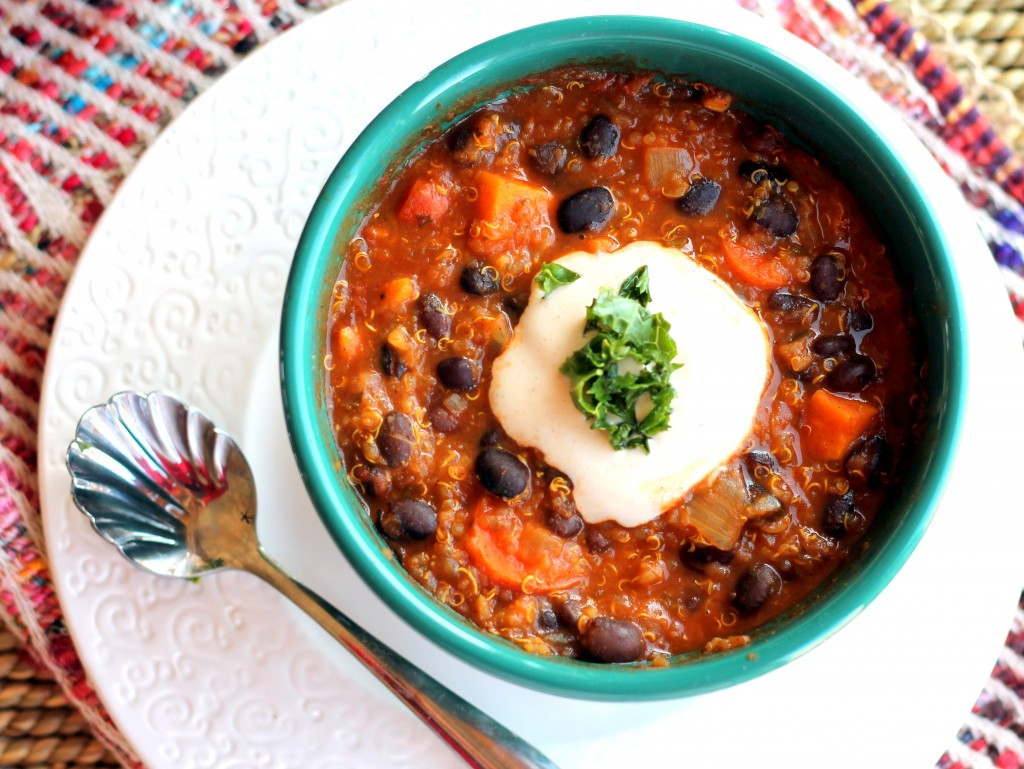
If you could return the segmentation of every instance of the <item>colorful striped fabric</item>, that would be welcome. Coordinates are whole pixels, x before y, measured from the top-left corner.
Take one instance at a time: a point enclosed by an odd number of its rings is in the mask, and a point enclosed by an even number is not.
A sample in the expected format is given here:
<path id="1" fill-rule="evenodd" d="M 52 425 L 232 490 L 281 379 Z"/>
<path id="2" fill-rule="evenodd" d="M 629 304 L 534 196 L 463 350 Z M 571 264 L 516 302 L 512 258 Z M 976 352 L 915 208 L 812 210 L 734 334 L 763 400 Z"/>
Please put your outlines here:
<path id="1" fill-rule="evenodd" d="M 855 7 L 874 35 L 895 56 L 907 63 L 920 83 L 930 90 L 945 121 L 944 139 L 974 166 L 998 183 L 1020 202 L 1024 203 L 1024 167 L 1000 138 L 979 111 L 978 106 L 932 48 L 923 35 L 898 16 L 889 4 L 878 0 L 855 1 Z"/>
<path id="2" fill-rule="evenodd" d="M 1008 288 L 1016 314 L 1024 321 L 1024 299 L 1020 277 L 1024 276 L 1024 242 L 1019 238 L 1024 232 L 1020 204 L 1024 204 L 1024 163 L 1014 154 L 981 113 L 975 101 L 920 32 L 898 16 L 890 4 L 881 0 L 854 0 L 854 6 L 872 33 L 890 54 L 906 64 L 920 84 L 926 88 L 935 100 L 942 122 L 933 124 L 936 136 L 969 165 L 978 180 L 994 182 L 1012 198 L 1012 202 L 971 185 L 962 180 L 965 194 L 973 205 L 984 212 L 984 226 L 995 260 L 1007 270 Z"/>
<path id="3" fill-rule="evenodd" d="M 259 44 L 313 14 L 321 5 L 315 0 L 0 0 L 0 265 L 0 603 L 5 621 L 28 641 L 106 743 L 126 765 L 137 765 L 131 750 L 105 716 L 80 667 L 49 581 L 39 523 L 35 469 L 39 387 L 53 321 L 68 279 L 89 232 L 138 158 L 166 125 L 222 73 Z M 981 112 L 969 92 L 926 38 L 883 0 L 735 0 L 808 41 L 871 84 L 906 121 L 961 188 L 1002 272 L 1013 308 L 1024 322 L 1024 166 Z M 960 733 L 935 749 L 939 769 L 1017 769 L 1024 764 L 1024 608 L 1020 609 L 996 668 L 980 697 Z"/>

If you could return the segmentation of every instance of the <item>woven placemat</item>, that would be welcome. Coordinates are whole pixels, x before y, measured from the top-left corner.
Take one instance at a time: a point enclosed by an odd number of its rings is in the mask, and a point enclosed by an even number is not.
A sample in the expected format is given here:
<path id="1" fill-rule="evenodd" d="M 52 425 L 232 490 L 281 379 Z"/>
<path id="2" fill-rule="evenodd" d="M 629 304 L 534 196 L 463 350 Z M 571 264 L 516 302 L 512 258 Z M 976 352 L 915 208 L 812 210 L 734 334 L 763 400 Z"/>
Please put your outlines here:
<path id="1" fill-rule="evenodd" d="M 36 665 L 29 653 L 9 630 L 0 625 L 0 767 L 23 767 L 30 769 L 116 769 L 120 766 L 104 745 L 95 738 L 80 711 L 68 701 L 51 676 Z"/>
<path id="2" fill-rule="evenodd" d="M 1024 155 L 1024 0 L 893 0 L 892 6 L 907 18 L 929 39 L 965 85 L 971 90 L 981 109 L 1018 155 Z"/>
<path id="3" fill-rule="evenodd" d="M 99 126 L 118 142 L 111 157 L 83 152 L 91 164 L 84 181 L 94 184 L 92 203 L 77 175 L 64 178 L 62 189 L 82 205 L 81 221 L 91 224 L 121 177 L 117 168 L 127 167 L 188 100 L 258 43 L 309 15 L 318 0 L 204 0 L 198 3 L 174 1 L 136 5 L 137 19 L 128 10 L 131 0 L 74 0 L 36 3 L 31 0 L 0 0 L 0 18 L 21 37 L 10 48 L 18 52 L 7 71 L 34 110 L 34 96 L 40 96 L 39 117 L 25 122 L 45 127 L 68 112 L 84 123 L 95 119 L 85 104 L 57 102 L 31 70 L 30 51 L 46 55 L 60 72 L 44 70 L 61 93 L 80 79 L 88 82 L 102 107 L 124 106 L 134 112 L 116 133 L 100 121 Z M 849 0 L 864 19 L 887 4 L 907 18 L 930 41 L 934 50 L 954 71 L 992 125 L 1020 158 L 1024 153 L 1024 0 L 873 0 Z M 0 621 L 0 768 L 111 769 L 121 766 L 92 733 L 81 711 L 69 701 L 43 664 L 39 664 Z M 18 187 L 0 173 L 0 188 L 18 222 L 0 220 L 0 235 L 14 234 L 14 245 L 62 256 L 81 244 L 53 237 L 11 191 Z M 49 163 L 58 168 L 81 148 L 55 132 L 56 155 L 44 163 L 30 153 L 30 144 L 12 143 L 6 148 L 26 176 L 14 181 L 31 188 L 30 171 L 46 176 Z M 1016 745 L 997 745 L 998 740 L 963 733 L 957 738 L 978 757 L 971 765 L 1018 769 Z M 113 89 L 88 64 L 102 63 L 104 56 L 146 75 L 136 94 Z M 189 16 L 189 24 L 172 25 L 178 41 L 162 38 L 160 24 L 177 18 L 158 9 L 165 7 Z M 987 719 L 1013 730 L 1023 720 L 1013 711 L 1004 715 L 983 713 Z M 47 18 L 39 23 L 46 39 L 55 40 L 61 50 L 36 42 L 33 16 L 37 11 Z M 803 0 L 797 4 L 830 19 L 826 2 Z M 60 621 L 41 625 L 51 639 L 60 637 Z M 118 20 L 118 35 L 104 35 L 104 20 Z M 940 763 L 944 767 L 964 766 L 947 754 Z M 104 145 L 104 139 L 87 126 L 83 133 Z M 153 57 L 157 64 L 142 68 L 138 60 Z M 754 9 L 762 0 L 736 0 Z M 22 451 L 5 439 L 8 454 Z M 34 504 L 33 494 L 24 494 L 26 508 Z M 936 760 L 946 746 L 936 745 Z M 806 38 L 799 27 L 786 26 Z M 973 703 L 964 703 L 965 718 Z M 794 4 L 778 0 L 779 8 Z M 1014 646 L 1024 653 L 1024 641 Z M 146 45 L 159 49 L 157 56 Z"/>

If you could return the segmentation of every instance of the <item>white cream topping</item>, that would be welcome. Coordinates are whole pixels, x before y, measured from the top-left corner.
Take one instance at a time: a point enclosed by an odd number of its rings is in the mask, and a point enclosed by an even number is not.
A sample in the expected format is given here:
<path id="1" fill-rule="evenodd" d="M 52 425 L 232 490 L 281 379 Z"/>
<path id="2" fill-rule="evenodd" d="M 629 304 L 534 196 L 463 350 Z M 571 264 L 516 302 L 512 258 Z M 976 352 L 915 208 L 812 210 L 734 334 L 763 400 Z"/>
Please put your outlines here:
<path id="1" fill-rule="evenodd" d="M 637 242 L 610 253 L 572 252 L 555 261 L 582 277 L 545 297 L 536 283 L 509 347 L 495 360 L 489 396 L 492 408 L 507 434 L 520 444 L 540 450 L 549 464 L 565 473 L 573 483 L 576 506 L 590 524 L 610 519 L 631 528 L 656 518 L 738 450 L 750 432 L 769 374 L 770 341 L 762 323 L 723 281 L 681 251 L 650 242 Z M 564 361 L 582 345 L 586 309 L 605 287 L 616 292 L 625 278 L 645 264 L 649 270 L 651 299 L 648 310 L 665 314 L 678 350 L 676 362 L 683 365 L 670 376 L 677 395 L 673 402 L 669 428 L 651 438 L 649 455 L 641 449 L 613 450 L 606 431 L 595 430 L 571 400 L 568 378 L 558 370 Z"/>

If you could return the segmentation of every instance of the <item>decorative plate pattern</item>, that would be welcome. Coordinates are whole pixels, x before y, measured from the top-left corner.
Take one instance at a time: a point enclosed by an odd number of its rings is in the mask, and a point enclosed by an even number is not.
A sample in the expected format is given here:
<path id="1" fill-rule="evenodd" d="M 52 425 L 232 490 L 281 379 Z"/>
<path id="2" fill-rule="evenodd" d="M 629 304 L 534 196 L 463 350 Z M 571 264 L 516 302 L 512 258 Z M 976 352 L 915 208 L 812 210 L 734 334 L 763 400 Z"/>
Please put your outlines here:
<path id="1" fill-rule="evenodd" d="M 41 420 L 40 473 L 46 535 L 55 582 L 81 657 L 112 716 L 152 769 L 457 766 L 444 748 L 307 619 L 256 579 L 244 574 L 218 574 L 195 583 L 159 579 L 133 568 L 92 531 L 72 503 L 64 455 L 79 415 L 121 389 L 173 390 L 237 438 L 257 474 L 262 538 L 276 559 L 379 636 L 536 744 L 565 767 L 611 767 L 686 757 L 693 766 L 929 766 L 952 739 L 997 654 L 1021 584 L 1013 549 L 1024 531 L 1012 499 L 1011 440 L 1023 430 L 1020 415 L 1001 414 L 1011 383 L 1024 377 L 1000 286 L 984 244 L 973 231 L 950 229 L 965 278 L 976 366 L 1001 376 L 976 376 L 963 454 L 943 508 L 919 549 L 888 590 L 842 633 L 793 664 L 741 687 L 689 700 L 626 706 L 568 701 L 512 686 L 471 669 L 415 635 L 365 588 L 335 549 L 307 502 L 288 449 L 278 391 L 276 356 L 279 307 L 292 249 L 319 188 L 341 153 L 366 122 L 408 82 L 458 51 L 504 31 L 560 16 L 624 10 L 611 0 L 511 7 L 471 0 L 436 4 L 351 1 L 295 29 L 243 62 L 186 111 L 149 150 L 96 228 L 67 293 L 49 356 Z M 737 11 L 658 0 L 645 0 L 628 11 L 681 16 L 732 29 L 784 50 L 851 94 L 906 153 L 949 222 L 957 222 L 962 201 L 901 123 L 869 91 L 815 51 Z M 849 724 L 865 735 L 890 733 L 897 706 L 901 738 L 891 744 L 851 738 Z M 996 479 L 979 490 L 974 478 Z"/>

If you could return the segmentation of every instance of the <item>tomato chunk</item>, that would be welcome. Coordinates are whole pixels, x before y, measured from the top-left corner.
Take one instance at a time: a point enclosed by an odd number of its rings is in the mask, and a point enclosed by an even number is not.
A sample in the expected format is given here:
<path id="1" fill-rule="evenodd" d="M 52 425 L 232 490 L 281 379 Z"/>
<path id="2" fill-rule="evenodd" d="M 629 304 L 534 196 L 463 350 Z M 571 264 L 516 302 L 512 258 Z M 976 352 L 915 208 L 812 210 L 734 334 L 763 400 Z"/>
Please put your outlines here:
<path id="1" fill-rule="evenodd" d="M 447 213 L 450 204 L 448 187 L 429 178 L 419 177 L 412 184 L 398 212 L 398 218 L 402 221 L 409 223 L 419 223 L 424 220 L 437 222 Z"/>
<path id="2" fill-rule="evenodd" d="M 545 593 L 569 587 L 580 581 L 587 573 L 588 565 L 580 546 L 574 541 L 561 539 L 546 528 L 533 522 L 524 522 L 508 505 L 492 502 L 485 498 L 480 501 L 474 512 L 472 523 L 465 540 L 465 547 L 474 565 L 499 585 L 532 593 Z"/>
<path id="3" fill-rule="evenodd" d="M 854 442 L 863 435 L 879 413 L 879 409 L 872 404 L 841 397 L 824 390 L 816 390 L 809 399 L 804 418 L 804 430 L 807 434 L 804 445 L 811 457 L 826 461 L 837 461 L 843 459 Z"/>
<path id="4" fill-rule="evenodd" d="M 794 278 L 790 268 L 776 256 L 724 237 L 722 241 L 723 254 L 727 265 L 741 282 L 754 287 L 768 289 L 778 289 L 791 284 Z"/>

